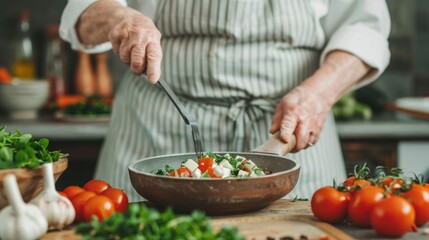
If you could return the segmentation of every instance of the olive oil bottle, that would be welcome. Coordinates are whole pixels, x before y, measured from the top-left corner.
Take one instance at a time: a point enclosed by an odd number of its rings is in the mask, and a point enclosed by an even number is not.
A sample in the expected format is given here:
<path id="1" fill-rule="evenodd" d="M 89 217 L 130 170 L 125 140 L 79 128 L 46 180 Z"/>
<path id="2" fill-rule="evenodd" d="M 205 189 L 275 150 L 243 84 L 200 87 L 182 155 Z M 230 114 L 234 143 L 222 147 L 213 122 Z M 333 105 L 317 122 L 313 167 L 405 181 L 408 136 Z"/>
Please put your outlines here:
<path id="1" fill-rule="evenodd" d="M 30 13 L 26 10 L 22 10 L 19 15 L 19 23 L 17 35 L 15 39 L 14 54 L 12 61 L 11 67 L 12 75 L 15 77 L 28 80 L 35 79 L 36 75 L 36 71 L 34 59 L 33 45 L 30 34 Z"/>

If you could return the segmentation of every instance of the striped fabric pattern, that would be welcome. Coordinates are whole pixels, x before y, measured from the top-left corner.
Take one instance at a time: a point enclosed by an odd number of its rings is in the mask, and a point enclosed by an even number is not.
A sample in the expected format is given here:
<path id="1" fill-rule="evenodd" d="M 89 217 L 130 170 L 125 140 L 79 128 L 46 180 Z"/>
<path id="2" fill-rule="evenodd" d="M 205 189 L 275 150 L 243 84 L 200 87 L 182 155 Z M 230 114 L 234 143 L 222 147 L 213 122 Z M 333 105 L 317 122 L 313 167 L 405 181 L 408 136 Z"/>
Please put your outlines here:
<path id="1" fill-rule="evenodd" d="M 160 0 L 154 22 L 163 34 L 162 43 L 164 57 L 162 63 L 163 77 L 171 86 L 197 121 L 206 151 L 223 151 L 246 152 L 263 143 L 270 136 L 268 131 L 277 101 L 288 91 L 306 78 L 317 68 L 320 49 L 315 48 L 320 41 L 315 33 L 314 18 L 307 0 Z M 126 191 L 132 201 L 142 200 L 130 184 L 127 168 L 131 161 L 163 154 L 193 152 L 193 146 L 190 128 L 183 121 L 175 108 L 161 89 L 148 83 L 144 77 L 137 77 L 128 72 L 116 94 L 111 123 L 102 151 L 96 173 L 97 178 L 105 179 Z M 301 165 L 301 173 L 298 185 L 287 197 L 311 197 L 312 192 L 322 185 L 332 184 L 332 178 L 345 178 L 345 170 L 335 126 L 334 119 L 330 115 L 318 143 L 312 148 L 288 156 L 298 161 Z"/>

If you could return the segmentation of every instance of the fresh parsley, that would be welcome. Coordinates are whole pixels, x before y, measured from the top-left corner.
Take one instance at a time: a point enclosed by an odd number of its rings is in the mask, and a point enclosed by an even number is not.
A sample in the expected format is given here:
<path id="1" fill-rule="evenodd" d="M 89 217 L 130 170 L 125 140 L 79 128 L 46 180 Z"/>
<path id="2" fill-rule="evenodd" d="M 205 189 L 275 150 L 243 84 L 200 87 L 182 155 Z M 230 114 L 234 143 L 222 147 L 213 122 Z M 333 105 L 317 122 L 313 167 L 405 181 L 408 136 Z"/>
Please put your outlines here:
<path id="1" fill-rule="evenodd" d="M 60 151 L 48 151 L 49 140 L 45 138 L 38 140 L 34 139 L 31 134 L 22 134 L 17 130 L 13 133 L 6 132 L 6 126 L 0 127 L 0 169 L 24 168 L 28 168 L 32 169 L 38 167 L 44 163 L 54 162 L 60 159 L 61 155 Z"/>
<path id="2" fill-rule="evenodd" d="M 90 223 L 82 223 L 76 226 L 76 233 L 80 234 L 83 240 L 113 240 L 117 239 L 130 240 L 157 240 L 159 239 L 168 240 L 245 240 L 240 236 L 237 228 L 230 226 L 225 226 L 215 233 L 211 224 L 210 218 L 200 211 L 194 211 L 188 215 L 176 215 L 170 207 L 163 212 L 146 206 L 142 204 L 135 203 L 130 205 L 125 213 L 115 212 L 112 216 L 105 220 L 100 222 L 94 217 Z"/>

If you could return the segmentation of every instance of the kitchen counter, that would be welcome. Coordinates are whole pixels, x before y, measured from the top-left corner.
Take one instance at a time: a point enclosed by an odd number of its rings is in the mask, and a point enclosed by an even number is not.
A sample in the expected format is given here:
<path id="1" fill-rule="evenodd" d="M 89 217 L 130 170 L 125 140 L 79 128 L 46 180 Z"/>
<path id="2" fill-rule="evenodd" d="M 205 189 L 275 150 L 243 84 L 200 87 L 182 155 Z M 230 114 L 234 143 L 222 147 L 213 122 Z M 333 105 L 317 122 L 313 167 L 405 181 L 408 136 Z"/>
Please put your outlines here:
<path id="1" fill-rule="evenodd" d="M 339 135 L 341 139 L 429 139 L 429 121 L 402 117 L 400 118 L 388 113 L 377 117 L 370 121 L 338 121 L 337 124 Z M 102 140 L 107 132 L 108 125 L 108 121 L 96 122 L 71 122 L 59 121 L 51 117 L 45 116 L 35 120 L 14 120 L 8 119 L 0 115 L 0 125 L 6 125 L 9 132 L 18 129 L 23 133 L 30 133 L 36 137 L 45 137 L 49 139 L 72 140 Z"/>
<path id="2" fill-rule="evenodd" d="M 37 138 L 44 137 L 49 139 L 64 140 L 103 140 L 107 132 L 109 121 L 89 122 L 91 121 L 73 122 L 60 121 L 50 117 L 42 117 L 38 119 L 30 120 L 12 120 L 0 116 L 0 126 L 6 125 L 7 131 L 11 132 L 19 129 L 21 133 L 30 133 Z"/>
<path id="3" fill-rule="evenodd" d="M 299 240 L 300 235 L 304 235 L 311 239 L 320 239 L 321 236 L 325 236 L 329 239 L 347 240 L 352 239 L 381 240 L 388 239 L 378 236 L 374 229 L 365 229 L 343 223 L 334 225 L 329 224 L 317 221 L 313 216 L 310 207 L 310 201 L 294 201 L 282 199 L 275 202 L 266 208 L 256 212 L 237 215 L 212 217 L 212 222 L 215 229 L 219 229 L 223 224 L 230 224 L 238 227 L 241 234 L 248 239 L 265 240 L 269 237 L 276 239 L 286 236 L 292 236 Z M 81 239 L 74 234 L 74 230 L 61 231 L 51 232 L 42 237 L 41 240 L 65 239 L 76 240 Z M 427 231 L 428 225 L 419 229 L 419 232 L 410 232 L 397 239 L 401 239 L 405 240 L 412 239 L 428 239 Z"/>

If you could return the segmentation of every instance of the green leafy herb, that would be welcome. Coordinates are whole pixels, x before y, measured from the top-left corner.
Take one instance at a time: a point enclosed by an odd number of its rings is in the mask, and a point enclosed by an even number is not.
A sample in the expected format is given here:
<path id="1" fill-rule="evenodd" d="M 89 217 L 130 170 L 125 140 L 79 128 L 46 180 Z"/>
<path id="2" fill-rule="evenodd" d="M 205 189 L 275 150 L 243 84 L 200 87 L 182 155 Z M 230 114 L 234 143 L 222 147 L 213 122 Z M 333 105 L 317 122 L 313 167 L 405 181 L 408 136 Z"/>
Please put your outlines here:
<path id="1" fill-rule="evenodd" d="M 84 115 L 85 116 L 93 116 L 106 115 L 110 114 L 111 110 L 111 106 L 107 104 L 101 99 L 96 97 L 91 97 L 93 98 L 89 98 L 84 102 L 80 102 L 73 104 L 69 105 L 62 110 L 64 114 L 76 116 L 76 115 L 80 116 Z"/>
<path id="2" fill-rule="evenodd" d="M 193 240 L 191 239 L 200 240 L 245 240 L 239 234 L 238 230 L 234 227 L 228 226 L 223 227 L 219 232 L 215 233 L 211 224 L 210 218 L 200 211 L 194 211 L 188 215 L 177 215 L 169 208 L 163 212 L 145 206 L 140 204 L 130 204 L 127 211 L 124 213 L 115 212 L 112 216 L 105 220 L 100 222 L 94 217 L 91 223 L 82 223 L 76 226 L 76 233 L 80 234 L 83 240 L 112 240 L 116 239 L 131 240 L 143 239 L 146 240 L 156 240 L 161 239 L 170 240 Z"/>
<path id="3" fill-rule="evenodd" d="M 60 151 L 50 151 L 47 149 L 49 144 L 49 140 L 45 138 L 39 140 L 35 140 L 31 134 L 22 134 L 17 130 L 12 134 L 6 131 L 6 127 L 0 127 L 0 169 L 23 168 L 36 168 L 44 163 L 53 162 L 57 161 L 61 156 Z"/>
<path id="4" fill-rule="evenodd" d="M 172 166 L 167 165 L 163 168 L 165 169 L 159 169 L 153 172 L 157 175 L 168 176 L 170 175 L 168 174 L 172 171 L 174 171 L 174 168 L 170 167 Z"/>
<path id="5" fill-rule="evenodd" d="M 308 198 L 301 198 L 297 196 L 299 195 L 296 195 L 292 200 L 292 202 L 301 201 L 308 201 Z"/>

